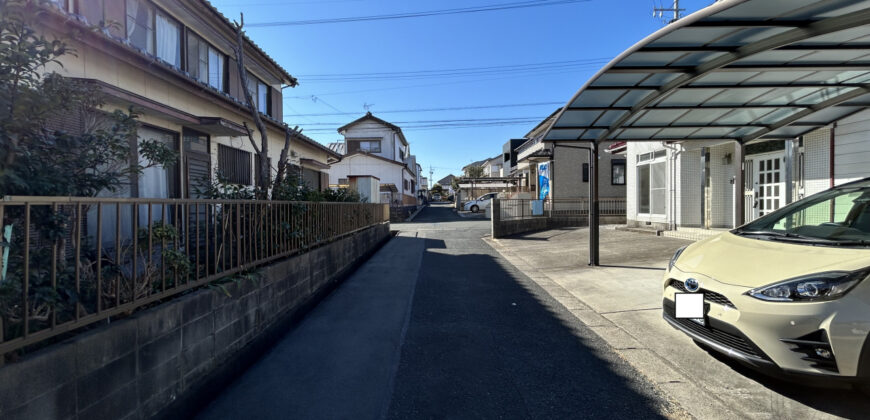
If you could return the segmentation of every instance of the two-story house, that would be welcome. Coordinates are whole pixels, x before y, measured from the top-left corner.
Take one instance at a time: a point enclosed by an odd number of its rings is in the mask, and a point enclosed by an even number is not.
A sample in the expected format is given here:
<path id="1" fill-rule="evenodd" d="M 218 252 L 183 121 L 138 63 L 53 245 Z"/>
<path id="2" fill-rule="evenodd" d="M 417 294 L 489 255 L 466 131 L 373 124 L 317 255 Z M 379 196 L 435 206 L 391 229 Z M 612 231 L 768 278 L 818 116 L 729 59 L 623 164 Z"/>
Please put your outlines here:
<path id="1" fill-rule="evenodd" d="M 329 148 L 343 155 L 339 161 L 332 163 L 329 169 L 329 185 L 349 185 L 348 178 L 360 176 L 371 176 L 379 179 L 381 193 L 380 202 L 389 204 L 393 207 L 405 207 L 418 205 L 417 188 L 419 181 L 419 174 L 415 156 L 411 154 L 409 144 L 400 127 L 376 117 L 370 113 L 339 128 L 338 132 L 344 137 L 344 141 L 330 144 Z"/>
<path id="2" fill-rule="evenodd" d="M 242 86 L 235 52 L 236 36 L 233 24 L 206 0 L 53 0 L 38 24 L 46 36 L 64 39 L 77 53 L 64 55 L 58 64 L 49 66 L 46 70 L 93 84 L 106 96 L 105 111 L 133 107 L 139 116 L 138 139 L 160 139 L 178 151 L 180 158 L 175 166 L 150 168 L 130 182 L 128 190 L 118 192 L 122 196 L 156 198 L 196 198 L 198 189 L 219 173 L 232 183 L 253 186 L 258 163 L 244 128 L 245 123 L 252 129 L 259 145 L 259 136 L 244 100 L 244 88 L 251 93 L 267 129 L 272 171 L 276 168 L 284 142 L 285 128 L 282 117 L 282 87 L 294 87 L 298 81 L 247 37 L 243 40 L 248 86 Z M 290 157 L 293 170 L 318 188 L 326 187 L 328 159 L 338 155 L 306 136 L 293 135 Z M 69 115 L 56 123 L 65 130 L 83 130 L 84 122 Z"/>

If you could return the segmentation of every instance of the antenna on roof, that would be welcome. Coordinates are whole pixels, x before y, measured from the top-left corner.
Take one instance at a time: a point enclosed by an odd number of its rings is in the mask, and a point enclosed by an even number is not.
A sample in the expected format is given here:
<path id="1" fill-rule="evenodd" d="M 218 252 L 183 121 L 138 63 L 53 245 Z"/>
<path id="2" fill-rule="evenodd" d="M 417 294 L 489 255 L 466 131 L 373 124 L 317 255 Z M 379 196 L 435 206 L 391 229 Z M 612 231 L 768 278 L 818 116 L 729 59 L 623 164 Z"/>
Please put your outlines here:
<path id="1" fill-rule="evenodd" d="M 370 113 L 371 107 L 375 106 L 373 105 L 375 104 L 369 104 L 364 102 L 363 107 L 366 111 Z"/>
<path id="2" fill-rule="evenodd" d="M 661 19 L 666 24 L 675 22 L 683 17 L 680 13 L 686 10 L 679 7 L 679 0 L 673 0 L 673 4 L 671 8 L 659 7 L 654 7 L 653 12 L 653 17 Z M 673 12 L 673 18 L 669 21 L 665 21 L 664 14 L 666 12 Z"/>

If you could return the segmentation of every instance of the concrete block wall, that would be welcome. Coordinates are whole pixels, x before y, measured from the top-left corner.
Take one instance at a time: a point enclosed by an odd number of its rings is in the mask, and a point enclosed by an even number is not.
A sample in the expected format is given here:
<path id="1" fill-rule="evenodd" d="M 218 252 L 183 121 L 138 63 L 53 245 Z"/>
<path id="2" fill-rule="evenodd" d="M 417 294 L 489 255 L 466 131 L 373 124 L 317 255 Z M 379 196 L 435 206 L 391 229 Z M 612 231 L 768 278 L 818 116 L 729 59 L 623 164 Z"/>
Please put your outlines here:
<path id="1" fill-rule="evenodd" d="M 19 361 L 0 368 L 0 418 L 6 420 L 29 419 L 146 419 L 159 414 L 177 400 L 190 397 L 207 384 L 209 378 L 222 369 L 233 369 L 231 361 L 278 325 L 308 307 L 345 274 L 389 237 L 389 224 L 383 224 L 263 268 L 259 279 L 226 283 L 220 287 L 199 289 L 189 294 L 142 311 L 122 320 L 106 324 L 62 342 L 47 347 Z"/>

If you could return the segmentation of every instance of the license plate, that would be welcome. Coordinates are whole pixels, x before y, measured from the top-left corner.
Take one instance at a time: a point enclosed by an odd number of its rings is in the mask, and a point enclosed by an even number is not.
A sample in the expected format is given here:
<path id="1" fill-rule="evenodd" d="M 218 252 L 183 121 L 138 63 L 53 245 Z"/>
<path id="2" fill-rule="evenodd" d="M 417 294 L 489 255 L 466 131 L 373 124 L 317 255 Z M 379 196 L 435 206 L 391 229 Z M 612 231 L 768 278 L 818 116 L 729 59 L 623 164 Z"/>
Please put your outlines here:
<path id="1" fill-rule="evenodd" d="M 688 319 L 703 326 L 706 326 L 704 298 L 704 293 L 675 293 L 675 317 L 679 319 Z"/>

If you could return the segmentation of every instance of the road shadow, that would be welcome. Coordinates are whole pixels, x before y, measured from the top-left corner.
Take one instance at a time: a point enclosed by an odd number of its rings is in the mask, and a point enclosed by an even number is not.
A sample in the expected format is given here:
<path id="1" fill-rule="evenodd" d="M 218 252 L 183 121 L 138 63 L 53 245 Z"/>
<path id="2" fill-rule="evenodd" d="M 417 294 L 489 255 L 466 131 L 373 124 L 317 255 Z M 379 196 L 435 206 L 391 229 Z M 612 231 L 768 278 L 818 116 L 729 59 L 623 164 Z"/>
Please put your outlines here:
<path id="1" fill-rule="evenodd" d="M 850 419 L 866 419 L 870 410 L 870 397 L 853 390 L 847 385 L 837 386 L 830 386 L 814 383 L 813 378 L 809 377 L 800 383 L 790 382 L 786 380 L 769 376 L 754 370 L 699 343 L 695 343 L 718 361 L 726 365 L 736 372 L 783 396 L 823 412 Z"/>
<path id="2" fill-rule="evenodd" d="M 504 261 L 485 253 L 470 253 L 466 250 L 442 248 L 444 241 L 428 239 L 395 382 L 395 387 L 387 417 L 396 419 L 405 418 L 661 418 L 662 400 L 627 363 L 617 357 L 602 340 L 537 285 Z"/>

